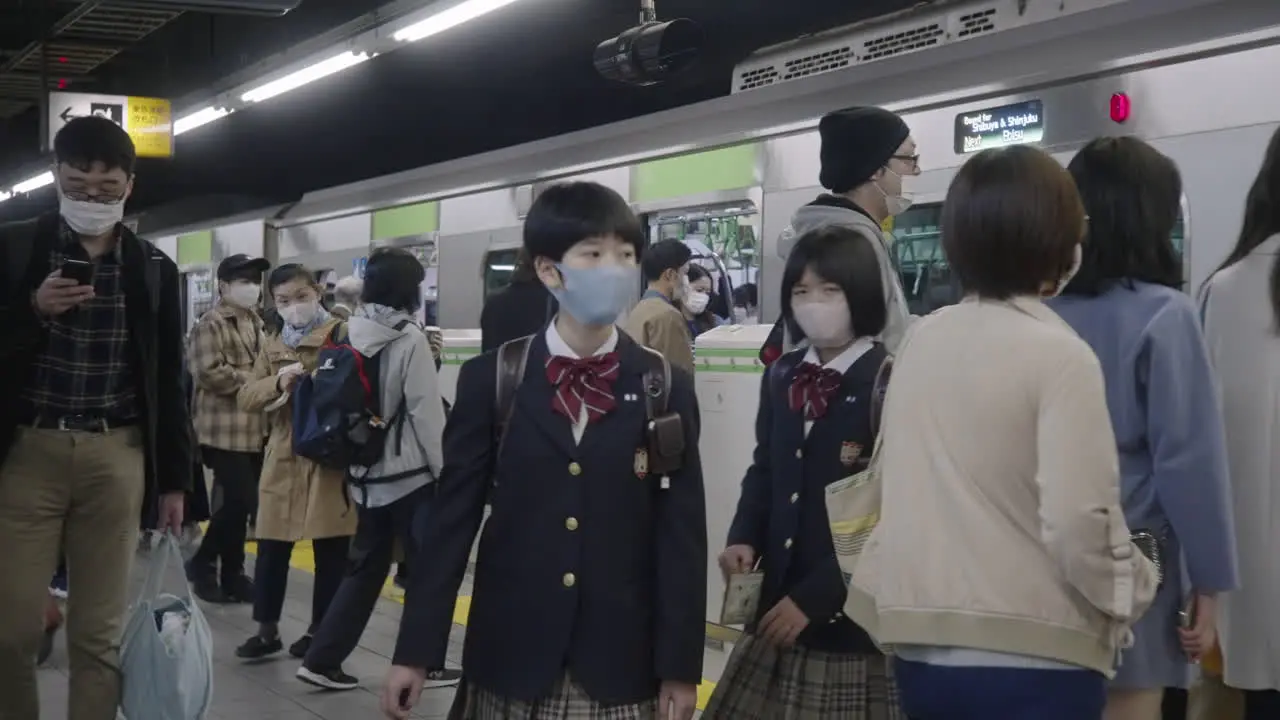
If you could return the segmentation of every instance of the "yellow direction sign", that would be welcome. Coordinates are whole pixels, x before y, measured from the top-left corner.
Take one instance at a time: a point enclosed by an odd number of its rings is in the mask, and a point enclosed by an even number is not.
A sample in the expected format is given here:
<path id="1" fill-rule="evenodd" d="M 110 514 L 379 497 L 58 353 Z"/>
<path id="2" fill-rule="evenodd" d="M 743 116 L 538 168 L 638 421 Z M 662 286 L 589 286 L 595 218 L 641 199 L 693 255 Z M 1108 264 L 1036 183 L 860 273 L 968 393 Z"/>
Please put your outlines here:
<path id="1" fill-rule="evenodd" d="M 50 141 L 65 124 L 76 117 L 89 116 L 98 116 L 107 118 L 119 125 L 127 132 L 133 141 L 138 157 L 149 158 L 168 158 L 173 156 L 173 123 L 171 103 L 166 99 L 130 96 L 103 95 L 83 93 L 50 92 L 49 123 Z"/>

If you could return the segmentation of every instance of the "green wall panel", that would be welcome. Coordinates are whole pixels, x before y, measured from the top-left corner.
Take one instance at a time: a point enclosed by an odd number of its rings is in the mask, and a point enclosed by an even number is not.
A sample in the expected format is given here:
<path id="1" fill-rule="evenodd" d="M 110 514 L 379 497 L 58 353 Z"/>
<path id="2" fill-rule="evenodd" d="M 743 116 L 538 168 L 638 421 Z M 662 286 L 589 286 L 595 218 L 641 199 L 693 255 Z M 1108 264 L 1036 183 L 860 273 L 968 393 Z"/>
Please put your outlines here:
<path id="1" fill-rule="evenodd" d="M 212 264 L 213 230 L 207 230 L 178 236 L 177 241 L 177 264 L 181 266 L 204 264 Z"/>
<path id="2" fill-rule="evenodd" d="M 637 204 L 696 194 L 757 186 L 758 144 L 746 144 L 693 154 L 652 161 L 637 165 L 633 170 L 631 188 L 631 201 Z"/>
<path id="3" fill-rule="evenodd" d="M 378 210 L 373 213 L 373 241 L 377 241 L 437 231 L 439 227 L 439 204 L 436 200 L 422 203 Z"/>

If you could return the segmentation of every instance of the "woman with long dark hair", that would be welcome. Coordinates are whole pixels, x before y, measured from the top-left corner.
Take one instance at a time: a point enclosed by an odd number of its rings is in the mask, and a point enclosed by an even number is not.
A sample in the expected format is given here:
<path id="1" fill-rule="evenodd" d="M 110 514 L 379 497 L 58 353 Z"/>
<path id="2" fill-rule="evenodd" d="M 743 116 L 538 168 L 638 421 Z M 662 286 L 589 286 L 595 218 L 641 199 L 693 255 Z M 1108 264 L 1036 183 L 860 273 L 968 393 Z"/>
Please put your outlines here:
<path id="1" fill-rule="evenodd" d="M 1157 541 L 1164 564 L 1164 581 L 1150 610 L 1134 625 L 1135 644 L 1122 652 L 1119 668 L 1109 687 L 1106 720 L 1154 720 L 1160 713 L 1164 687 L 1186 687 L 1190 662 L 1202 659 L 1215 645 L 1216 596 L 1238 585 L 1221 415 L 1194 301 L 1182 292 L 1183 265 L 1171 239 L 1181 201 L 1181 179 L 1174 162 L 1137 137 L 1095 139 L 1077 154 L 1068 167 L 1082 198 L 1089 219 L 1081 266 L 1060 296 L 1047 302 L 1093 349 L 1102 366 L 1110 415 L 1120 461 L 1122 507 L 1131 529 L 1148 531 Z"/>
<path id="2" fill-rule="evenodd" d="M 1280 545 L 1280 492 L 1276 491 L 1277 470 L 1280 466 L 1280 296 L 1280 130 L 1270 141 L 1260 170 L 1247 197 L 1243 225 L 1237 245 L 1201 289 L 1201 310 L 1206 338 L 1222 400 L 1242 588 L 1223 597 L 1219 615 L 1226 685 L 1245 691 L 1245 720 L 1280 717 L 1280 623 L 1276 623 L 1276 609 L 1280 604 L 1280 568 L 1274 560 L 1274 549 Z"/>

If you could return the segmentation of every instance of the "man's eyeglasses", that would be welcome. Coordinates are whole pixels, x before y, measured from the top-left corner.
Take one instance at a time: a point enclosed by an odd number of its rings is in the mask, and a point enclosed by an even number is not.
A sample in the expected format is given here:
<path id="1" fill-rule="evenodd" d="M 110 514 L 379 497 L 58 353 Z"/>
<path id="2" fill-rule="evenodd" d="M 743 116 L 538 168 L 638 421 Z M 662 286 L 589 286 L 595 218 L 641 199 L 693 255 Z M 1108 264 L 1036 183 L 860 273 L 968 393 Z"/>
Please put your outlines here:
<path id="1" fill-rule="evenodd" d="M 74 201 L 87 202 L 106 205 L 113 205 L 121 203 L 125 199 L 121 196 L 97 194 L 99 195 L 91 195 L 82 191 L 65 191 L 61 194 L 66 198 Z"/>
<path id="2" fill-rule="evenodd" d="M 919 160 L 920 156 L 918 154 L 908 155 L 891 155 L 891 159 L 895 159 L 903 162 L 909 165 L 913 169 L 917 169 L 919 166 Z"/>

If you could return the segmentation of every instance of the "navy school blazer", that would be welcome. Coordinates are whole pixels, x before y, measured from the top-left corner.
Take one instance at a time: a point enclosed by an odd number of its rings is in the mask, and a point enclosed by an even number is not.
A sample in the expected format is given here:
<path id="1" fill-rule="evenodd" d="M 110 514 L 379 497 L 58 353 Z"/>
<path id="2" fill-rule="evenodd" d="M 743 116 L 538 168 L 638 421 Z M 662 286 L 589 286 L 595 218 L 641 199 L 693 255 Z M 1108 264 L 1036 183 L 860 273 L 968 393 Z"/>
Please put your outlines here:
<path id="1" fill-rule="evenodd" d="M 705 632 L 707 547 L 704 488 L 698 452 L 699 416 L 691 375 L 673 367 L 669 409 L 683 417 L 686 451 L 682 469 L 671 476 L 668 490 L 645 467 L 644 350 L 619 331 L 620 376 L 613 389 L 619 405 L 610 415 L 588 425 L 580 444 L 574 444 L 570 420 L 552 411 L 553 388 L 544 372 L 548 354 L 544 332 L 534 337 L 500 460 L 494 457 L 496 349 L 468 361 L 460 369 L 457 398 L 444 434 L 444 466 L 411 569 L 394 663 L 431 669 L 444 665 L 456 597 L 485 508 L 486 492 L 496 467 L 497 483 L 479 545 L 463 660 L 469 682 L 501 696 L 529 702 L 547 696 L 566 669 L 594 700 L 608 704 L 637 703 L 655 697 L 660 681 L 701 682 Z"/>
<path id="2" fill-rule="evenodd" d="M 803 413 L 791 411 L 787 392 L 807 349 L 797 349 L 784 356 L 764 373 L 756 425 L 757 442 L 752 464 L 744 478 L 738 506 L 728 534 L 727 545 L 744 544 L 754 548 L 765 576 L 757 622 L 781 599 L 789 596 L 811 621 L 797 643 L 820 651 L 854 653 L 879 653 L 867 633 L 841 614 L 848 590 L 835 556 L 825 504 L 825 487 L 862 469 L 869 459 L 874 441 L 870 418 L 871 399 L 875 378 L 888 352 L 877 342 L 845 372 L 842 386 L 832 394 L 827 410 L 805 437 Z"/>

